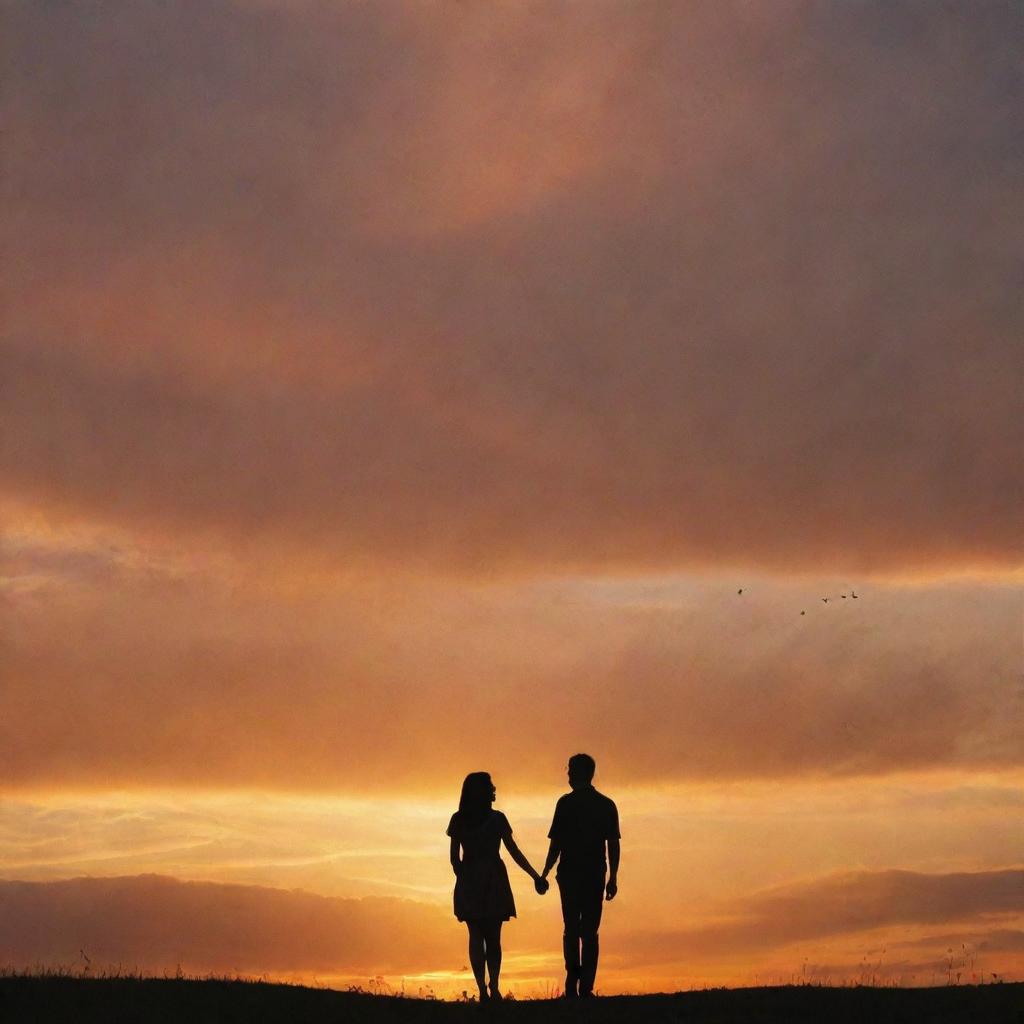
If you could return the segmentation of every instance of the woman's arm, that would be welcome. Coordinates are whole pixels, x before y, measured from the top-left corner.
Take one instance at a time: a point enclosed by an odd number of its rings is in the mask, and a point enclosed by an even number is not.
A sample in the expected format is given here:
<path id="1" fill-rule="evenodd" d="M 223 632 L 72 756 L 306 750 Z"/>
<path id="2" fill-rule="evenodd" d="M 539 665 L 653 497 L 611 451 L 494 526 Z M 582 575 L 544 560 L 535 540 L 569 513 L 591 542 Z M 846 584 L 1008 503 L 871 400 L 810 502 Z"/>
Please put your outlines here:
<path id="1" fill-rule="evenodd" d="M 511 834 L 503 836 L 503 840 L 510 855 L 517 865 L 520 866 L 536 883 L 540 877 L 520 850 L 511 835 Z"/>
<path id="2" fill-rule="evenodd" d="M 450 843 L 450 861 L 454 872 L 457 877 L 460 873 L 462 864 L 460 857 L 459 842 L 456 838 L 452 837 Z"/>

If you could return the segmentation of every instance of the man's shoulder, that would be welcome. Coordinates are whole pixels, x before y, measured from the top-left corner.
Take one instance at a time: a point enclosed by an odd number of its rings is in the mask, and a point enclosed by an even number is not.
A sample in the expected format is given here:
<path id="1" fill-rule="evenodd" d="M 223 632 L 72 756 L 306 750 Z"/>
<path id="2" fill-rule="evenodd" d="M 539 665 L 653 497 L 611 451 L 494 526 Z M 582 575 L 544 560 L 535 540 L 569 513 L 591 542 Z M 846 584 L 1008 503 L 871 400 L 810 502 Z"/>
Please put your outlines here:
<path id="1" fill-rule="evenodd" d="M 614 801 L 606 795 L 594 789 L 593 791 L 594 797 L 604 808 L 610 811 L 617 811 Z"/>

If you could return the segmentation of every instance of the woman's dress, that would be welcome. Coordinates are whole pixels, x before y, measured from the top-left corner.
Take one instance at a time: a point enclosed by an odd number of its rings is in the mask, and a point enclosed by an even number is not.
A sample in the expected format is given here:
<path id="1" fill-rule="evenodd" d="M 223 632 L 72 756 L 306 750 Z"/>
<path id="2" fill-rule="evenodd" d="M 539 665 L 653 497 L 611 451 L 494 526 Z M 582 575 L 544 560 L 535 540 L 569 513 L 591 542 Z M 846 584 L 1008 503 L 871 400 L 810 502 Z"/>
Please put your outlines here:
<path id="1" fill-rule="evenodd" d="M 460 822 L 458 813 L 453 815 L 447 831 L 448 836 L 457 840 L 462 845 L 463 857 L 454 892 L 454 913 L 458 920 L 464 922 L 487 921 L 505 921 L 517 915 L 506 868 L 499 855 L 500 841 L 513 833 L 505 814 L 491 809 L 481 823 L 466 826 Z"/>

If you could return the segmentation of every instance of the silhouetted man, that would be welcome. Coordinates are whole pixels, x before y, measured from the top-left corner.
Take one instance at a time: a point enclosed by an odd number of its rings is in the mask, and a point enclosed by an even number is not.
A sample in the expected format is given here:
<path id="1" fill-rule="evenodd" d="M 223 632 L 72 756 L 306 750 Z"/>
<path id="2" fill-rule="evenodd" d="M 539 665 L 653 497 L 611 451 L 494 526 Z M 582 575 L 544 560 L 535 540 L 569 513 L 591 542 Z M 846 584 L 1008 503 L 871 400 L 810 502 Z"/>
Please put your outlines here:
<path id="1" fill-rule="evenodd" d="M 597 791 L 592 784 L 596 766 L 593 758 L 583 753 L 571 756 L 568 763 L 568 779 L 572 792 L 562 796 L 557 803 L 549 835 L 551 841 L 542 877 L 546 878 L 557 860 L 556 880 L 559 887 L 564 925 L 563 943 L 566 971 L 565 997 L 569 998 L 586 997 L 593 994 L 599 951 L 598 933 L 604 899 L 612 900 L 617 893 L 617 874 L 620 856 L 620 835 L 617 809 L 613 801 Z M 611 869 L 606 884 L 606 867 Z"/>

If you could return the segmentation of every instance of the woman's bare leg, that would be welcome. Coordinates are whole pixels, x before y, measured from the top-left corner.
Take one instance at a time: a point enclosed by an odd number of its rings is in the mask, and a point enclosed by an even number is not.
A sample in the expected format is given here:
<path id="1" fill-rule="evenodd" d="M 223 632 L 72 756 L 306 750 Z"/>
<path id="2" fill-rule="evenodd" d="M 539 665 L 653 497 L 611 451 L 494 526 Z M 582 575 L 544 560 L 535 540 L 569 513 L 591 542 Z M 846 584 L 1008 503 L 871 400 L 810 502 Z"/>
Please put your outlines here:
<path id="1" fill-rule="evenodd" d="M 485 932 L 479 924 L 472 922 L 467 922 L 469 941 L 468 950 L 470 963 L 479 991 L 480 1001 L 487 1000 L 487 990 L 485 984 Z"/>
<path id="2" fill-rule="evenodd" d="M 486 922 L 484 933 L 485 950 L 489 977 L 489 987 L 492 998 L 500 999 L 499 980 L 502 960 L 501 935 L 502 921 Z"/>

